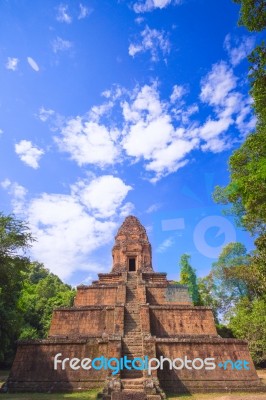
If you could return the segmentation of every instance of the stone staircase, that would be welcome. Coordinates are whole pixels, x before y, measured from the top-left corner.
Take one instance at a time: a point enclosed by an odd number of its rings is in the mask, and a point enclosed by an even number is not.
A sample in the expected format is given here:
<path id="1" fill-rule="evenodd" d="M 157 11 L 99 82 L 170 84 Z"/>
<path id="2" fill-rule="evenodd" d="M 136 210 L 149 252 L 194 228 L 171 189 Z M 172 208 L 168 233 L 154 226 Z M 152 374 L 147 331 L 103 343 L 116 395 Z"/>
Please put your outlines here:
<path id="1" fill-rule="evenodd" d="M 122 357 L 127 356 L 127 359 L 142 358 L 146 355 L 143 354 L 143 339 L 141 331 L 140 318 L 140 313 L 137 295 L 137 272 L 128 272 L 128 276 L 126 286 L 126 299 L 124 319 L 124 335 L 122 338 Z M 151 379 L 143 378 L 143 371 L 134 369 L 130 370 L 124 368 L 121 372 L 120 379 L 112 382 L 104 391 L 105 395 L 103 396 L 103 400 L 160 400 L 166 397 L 159 387 L 160 393 L 158 393 L 158 389 Z"/>
<path id="2" fill-rule="evenodd" d="M 133 359 L 138 357 L 143 358 L 143 341 L 141 333 L 140 321 L 140 317 L 139 306 L 137 300 L 137 274 L 133 272 L 128 273 L 128 279 L 126 287 L 126 299 L 124 321 L 124 335 L 122 339 L 122 356 L 127 356 L 128 359 Z M 136 370 L 130 370 L 124 369 L 121 372 L 121 379 L 134 379 L 143 377 L 143 372 Z"/>

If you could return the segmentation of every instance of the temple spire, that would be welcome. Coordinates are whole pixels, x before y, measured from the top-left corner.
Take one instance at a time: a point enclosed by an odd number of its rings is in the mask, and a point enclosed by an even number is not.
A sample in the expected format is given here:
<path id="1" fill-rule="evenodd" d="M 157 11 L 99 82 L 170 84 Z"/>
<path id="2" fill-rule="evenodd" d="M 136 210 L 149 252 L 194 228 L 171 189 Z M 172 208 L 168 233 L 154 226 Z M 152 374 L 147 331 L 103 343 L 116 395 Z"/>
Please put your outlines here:
<path id="1" fill-rule="evenodd" d="M 153 272 L 152 265 L 151 245 L 150 243 L 145 229 L 138 219 L 134 216 L 128 216 L 119 229 L 115 238 L 115 244 L 112 251 L 113 259 L 113 266 L 112 271 L 115 272 Z"/>

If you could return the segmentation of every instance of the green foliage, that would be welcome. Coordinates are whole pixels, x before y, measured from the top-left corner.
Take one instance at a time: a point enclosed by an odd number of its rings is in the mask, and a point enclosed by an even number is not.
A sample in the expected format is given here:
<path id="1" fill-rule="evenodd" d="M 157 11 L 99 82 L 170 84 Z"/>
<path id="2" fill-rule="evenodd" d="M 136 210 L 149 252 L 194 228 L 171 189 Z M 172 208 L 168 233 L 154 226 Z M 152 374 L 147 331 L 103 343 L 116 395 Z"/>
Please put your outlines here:
<path id="1" fill-rule="evenodd" d="M 13 351 L 14 341 L 18 336 L 22 322 L 22 318 L 17 307 L 18 300 L 22 286 L 22 275 L 27 269 L 29 261 L 25 254 L 25 250 L 30 246 L 33 239 L 25 223 L 17 219 L 11 215 L 5 216 L 0 212 L 0 362 L 11 357 Z"/>
<path id="2" fill-rule="evenodd" d="M 180 263 L 180 268 L 181 266 L 180 275 L 180 284 L 183 284 L 188 286 L 188 290 L 191 296 L 194 305 L 198 305 L 200 303 L 199 290 L 198 292 L 197 277 L 195 271 L 190 264 L 190 257 L 188 254 L 184 254 L 181 256 Z"/>
<path id="3" fill-rule="evenodd" d="M 266 287 L 266 52 L 265 43 L 261 42 L 248 57 L 250 63 L 249 76 L 251 87 L 250 93 L 253 98 L 253 106 L 257 119 L 256 129 L 251 132 L 239 149 L 234 152 L 229 159 L 230 179 L 229 184 L 225 187 L 216 186 L 214 194 L 214 201 L 227 205 L 231 203 L 231 208 L 225 212 L 236 216 L 237 223 L 257 237 L 255 241 L 256 248 L 249 256 L 241 244 L 231 244 L 225 247 L 217 262 L 213 266 L 212 273 L 217 284 L 221 285 L 224 298 L 218 311 L 227 311 L 226 317 L 230 320 L 228 327 L 236 337 L 249 340 L 250 348 L 253 359 L 257 364 L 266 364 L 266 303 L 265 299 Z M 249 31 L 260 31 L 266 27 L 266 5 L 264 0 L 232 0 L 241 5 L 239 24 L 246 26 Z M 221 299 L 219 293 L 217 298 Z"/>
<path id="4" fill-rule="evenodd" d="M 51 273 L 40 264 L 38 263 L 32 263 L 25 275 L 22 288 L 18 302 L 18 306 L 23 315 L 26 330 L 23 334 L 30 338 L 30 332 L 34 333 L 33 334 L 32 338 L 39 337 L 45 337 L 49 330 L 52 313 L 55 307 L 66 306 L 72 306 L 75 293 L 70 286 L 65 284 L 55 275 Z"/>
<path id="5" fill-rule="evenodd" d="M 229 161 L 231 174 L 228 186 L 224 188 L 216 187 L 214 194 L 214 200 L 219 203 L 228 204 L 232 202 L 233 206 L 229 212 L 236 215 L 239 223 L 248 230 L 254 234 L 264 234 L 266 227 L 266 141 L 265 132 L 259 131 L 247 137 L 246 141 L 238 150 L 234 152 Z"/>
<path id="6" fill-rule="evenodd" d="M 249 342 L 249 346 L 253 360 L 258 365 L 266 364 L 266 312 L 265 314 L 266 306 L 266 297 L 256 299 L 252 302 L 247 298 L 242 298 L 236 306 L 231 312 L 229 318 L 229 327 L 232 331 L 235 337 L 248 340 Z"/>
<path id="7" fill-rule="evenodd" d="M 253 106 L 257 119 L 257 123 L 255 131 L 250 134 L 240 148 L 233 153 L 229 160 L 230 178 L 229 184 L 225 187 L 216 186 L 214 194 L 214 200 L 219 203 L 226 204 L 232 204 L 231 208 L 228 212 L 237 216 L 237 220 L 242 226 L 253 234 L 263 235 L 266 231 L 266 50 L 265 43 L 263 42 L 256 47 L 248 57 L 250 63 L 249 76 L 251 87 L 250 93 L 254 101 Z M 241 12 L 240 23 L 244 25 L 250 30 L 261 30 L 266 27 L 266 6 L 264 0 L 233 0 L 241 5 Z"/>
<path id="8" fill-rule="evenodd" d="M 211 273 L 205 277 L 201 278 L 198 278 L 198 286 L 200 302 L 200 305 L 211 307 L 213 311 L 216 323 L 218 324 L 219 319 L 218 316 L 219 312 L 222 308 L 222 304 L 223 294 L 220 288 L 216 285 L 214 281 L 213 274 Z"/>
<path id="9" fill-rule="evenodd" d="M 266 8 L 264 0 L 232 0 L 236 3 L 241 4 L 240 17 L 239 21 L 239 25 L 243 25 L 247 27 L 248 30 L 253 31 L 259 31 L 265 28 L 266 24 Z"/>
<path id="10" fill-rule="evenodd" d="M 217 261 L 212 264 L 212 274 L 216 287 L 219 287 L 220 295 L 218 293 L 219 301 L 219 311 L 226 312 L 230 307 L 234 306 L 241 297 L 246 296 L 251 296 L 251 292 L 249 282 L 248 280 L 250 267 L 250 256 L 247 254 L 245 246 L 237 242 L 235 243 L 230 243 L 224 247 Z"/>
<path id="11" fill-rule="evenodd" d="M 249 76 L 251 87 L 250 95 L 252 95 L 254 102 L 254 107 L 258 120 L 257 128 L 265 129 L 266 123 L 266 52 L 265 43 L 264 40 L 261 44 L 256 47 L 248 57 L 250 64 Z"/>
<path id="12" fill-rule="evenodd" d="M 255 363 L 259 365 L 265 364 L 266 345 L 265 340 L 266 318 L 266 304 L 265 300 L 266 286 L 266 268 L 265 245 L 266 237 L 264 236 L 256 240 L 257 248 L 254 253 L 247 254 L 245 247 L 240 243 L 229 243 L 222 251 L 217 261 L 213 263 L 211 273 L 206 277 L 199 280 L 199 290 L 202 304 L 214 307 L 216 318 L 216 323 L 219 322 L 217 317 L 223 316 L 224 321 L 228 321 L 227 325 L 217 323 L 217 332 L 223 337 L 234 337 L 242 339 L 247 339 L 250 343 L 251 354 Z"/>
<path id="13" fill-rule="evenodd" d="M 34 240 L 26 224 L 22 221 L 17 219 L 12 215 L 4 216 L 4 214 L 0 212 L 0 260 L 5 259 L 8 257 L 14 258 L 13 257 L 23 258 L 17 253 L 20 251 L 24 251 L 30 246 L 32 241 Z"/>
<path id="14" fill-rule="evenodd" d="M 34 240 L 28 228 L 26 223 L 17 219 L 13 215 L 5 216 L 0 212 L 0 363 L 10 364 L 14 355 L 15 345 L 15 341 L 19 338 L 40 338 L 45 337 L 48 331 L 50 323 L 53 308 L 59 306 L 67 306 L 72 304 L 75 292 L 70 286 L 65 284 L 56 276 L 52 274 L 39 263 L 30 263 L 30 261 L 25 255 L 26 250 Z"/>

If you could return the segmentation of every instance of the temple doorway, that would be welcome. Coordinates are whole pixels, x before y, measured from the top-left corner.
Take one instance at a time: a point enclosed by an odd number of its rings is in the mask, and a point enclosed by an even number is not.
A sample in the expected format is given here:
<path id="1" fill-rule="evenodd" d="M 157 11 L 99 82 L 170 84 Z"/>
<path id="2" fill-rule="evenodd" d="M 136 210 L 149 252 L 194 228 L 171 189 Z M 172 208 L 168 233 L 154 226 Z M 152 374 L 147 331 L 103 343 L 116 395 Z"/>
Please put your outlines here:
<path id="1" fill-rule="evenodd" d="M 129 272 L 133 272 L 136 271 L 136 258 L 129 258 Z"/>

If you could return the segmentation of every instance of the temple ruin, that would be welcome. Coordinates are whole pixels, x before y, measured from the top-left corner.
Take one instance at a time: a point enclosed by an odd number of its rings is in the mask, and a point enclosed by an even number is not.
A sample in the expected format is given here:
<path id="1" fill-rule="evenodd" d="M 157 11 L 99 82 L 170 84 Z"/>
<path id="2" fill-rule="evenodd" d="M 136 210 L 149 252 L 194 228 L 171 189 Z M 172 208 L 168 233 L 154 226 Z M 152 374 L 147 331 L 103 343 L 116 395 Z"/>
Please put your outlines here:
<path id="1" fill-rule="evenodd" d="M 8 391 L 75 391 L 93 388 L 103 388 L 103 398 L 107 400 L 132 399 L 141 400 L 148 399 L 158 400 L 165 397 L 165 393 L 186 393 L 215 391 L 258 390 L 262 388 L 251 358 L 246 340 L 223 339 L 217 333 L 211 307 L 193 306 L 187 287 L 167 280 L 166 274 L 153 272 L 151 246 L 145 229 L 136 217 L 130 216 L 125 219 L 116 236 L 112 252 L 113 266 L 110 273 L 99 274 L 99 279 L 88 286 L 82 285 L 77 288 L 77 293 L 73 307 L 55 309 L 53 315 L 48 339 L 19 341 L 16 356 L 7 384 Z M 68 363 L 63 370 L 61 363 L 56 370 L 53 363 L 58 352 L 64 358 L 90 359 L 103 357 L 120 359 L 126 356 L 128 360 L 160 358 L 178 359 L 176 363 L 177 369 L 171 368 L 169 363 L 165 361 L 162 369 L 145 370 L 124 368 L 114 375 L 112 369 L 70 369 Z M 201 362 L 207 358 L 215 359 L 215 368 L 203 368 Z M 182 365 L 185 359 L 194 361 L 193 367 Z"/>

